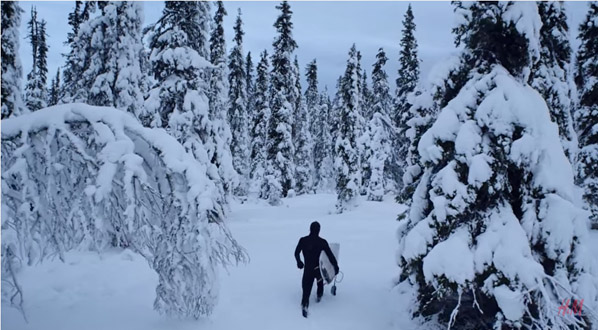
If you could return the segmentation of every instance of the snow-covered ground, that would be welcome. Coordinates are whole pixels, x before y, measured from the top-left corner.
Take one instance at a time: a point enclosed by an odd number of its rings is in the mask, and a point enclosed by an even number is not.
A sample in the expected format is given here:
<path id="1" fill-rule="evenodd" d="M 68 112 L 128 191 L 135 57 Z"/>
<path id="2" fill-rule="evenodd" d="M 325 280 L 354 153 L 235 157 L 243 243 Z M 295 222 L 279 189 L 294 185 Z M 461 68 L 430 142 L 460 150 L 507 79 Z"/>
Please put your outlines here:
<path id="1" fill-rule="evenodd" d="M 392 279 L 398 272 L 395 261 L 397 214 L 403 209 L 389 195 L 382 203 L 362 201 L 356 210 L 339 215 L 334 213 L 335 194 L 317 194 L 286 199 L 283 206 L 273 208 L 265 203 L 233 204 L 229 225 L 236 238 L 249 251 L 251 262 L 222 273 L 220 301 L 210 319 L 195 321 L 170 319 L 157 314 L 152 308 L 157 277 L 142 258 L 128 251 L 114 251 L 100 255 L 87 252 L 69 253 L 65 264 L 57 260 L 25 268 L 19 276 L 25 292 L 25 306 L 28 322 L 14 309 L 2 304 L 2 328 L 11 330 L 30 329 L 74 330 L 117 329 L 136 330 L 175 329 L 318 329 L 335 330 L 392 329 L 409 328 L 402 324 L 406 320 L 399 314 L 407 308 L 396 301 L 397 294 L 392 289 Z M 315 304 L 315 285 L 312 293 L 309 319 L 304 319 L 300 313 L 301 271 L 296 268 L 293 253 L 299 237 L 307 235 L 310 221 L 318 220 L 322 226 L 321 235 L 329 241 L 341 243 L 339 264 L 345 278 L 338 286 L 337 296 L 332 296 L 327 285 L 322 303 Z"/>

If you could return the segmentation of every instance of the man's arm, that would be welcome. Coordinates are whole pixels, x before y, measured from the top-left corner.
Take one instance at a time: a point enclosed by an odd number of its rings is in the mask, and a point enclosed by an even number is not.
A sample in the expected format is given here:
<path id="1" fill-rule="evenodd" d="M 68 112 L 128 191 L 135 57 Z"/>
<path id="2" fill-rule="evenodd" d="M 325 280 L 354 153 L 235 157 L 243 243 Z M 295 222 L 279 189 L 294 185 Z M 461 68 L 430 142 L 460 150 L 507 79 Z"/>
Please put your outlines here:
<path id="1" fill-rule="evenodd" d="M 294 253 L 298 268 L 303 268 L 303 263 L 300 258 L 300 252 L 302 251 L 303 247 L 303 243 L 302 239 L 300 239 L 297 245 Z"/>
<path id="2" fill-rule="evenodd" d="M 337 273 L 338 273 L 339 267 L 336 259 L 329 246 L 328 242 L 325 239 L 324 241 L 324 250 L 330 261 L 334 267 L 336 272 Z"/>

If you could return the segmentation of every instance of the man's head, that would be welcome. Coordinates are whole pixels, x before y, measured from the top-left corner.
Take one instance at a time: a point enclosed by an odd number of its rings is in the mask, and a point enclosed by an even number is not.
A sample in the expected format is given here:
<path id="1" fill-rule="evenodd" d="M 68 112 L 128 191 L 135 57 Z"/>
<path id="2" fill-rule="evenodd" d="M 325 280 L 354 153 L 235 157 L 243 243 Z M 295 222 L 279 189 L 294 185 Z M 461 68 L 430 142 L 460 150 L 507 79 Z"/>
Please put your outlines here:
<path id="1" fill-rule="evenodd" d="M 310 234 L 313 235 L 319 235 L 320 229 L 320 224 L 316 221 L 315 221 L 310 224 Z"/>

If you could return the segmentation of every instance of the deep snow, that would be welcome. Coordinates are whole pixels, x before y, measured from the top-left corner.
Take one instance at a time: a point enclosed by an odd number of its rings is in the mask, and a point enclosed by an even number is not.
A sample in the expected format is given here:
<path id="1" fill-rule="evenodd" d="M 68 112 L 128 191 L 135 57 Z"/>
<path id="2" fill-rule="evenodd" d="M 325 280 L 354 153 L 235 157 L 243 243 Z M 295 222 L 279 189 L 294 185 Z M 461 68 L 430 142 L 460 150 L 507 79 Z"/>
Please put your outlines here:
<path id="1" fill-rule="evenodd" d="M 30 329 L 90 330 L 103 329 L 151 330 L 158 329 L 303 329 L 349 330 L 410 328 L 404 316 L 408 306 L 401 306 L 392 285 L 392 278 L 399 273 L 395 262 L 397 215 L 404 208 L 387 195 L 384 202 L 368 202 L 361 199 L 359 208 L 339 215 L 334 213 L 336 197 L 333 193 L 301 196 L 283 200 L 283 206 L 273 207 L 264 202 L 233 204 L 228 226 L 236 238 L 248 250 L 251 260 L 249 264 L 229 269 L 229 273 L 222 272 L 220 300 L 212 316 L 208 319 L 196 321 L 170 319 L 157 314 L 152 308 L 157 278 L 144 259 L 128 251 L 115 250 L 101 255 L 88 252 L 70 252 L 65 263 L 55 260 L 23 269 L 19 277 L 25 292 L 25 308 L 29 322 L 25 323 L 23 317 L 17 311 L 6 304 L 2 305 L 2 328 L 11 330 Z M 302 318 L 299 305 L 301 293 L 301 271 L 296 268 L 293 253 L 299 237 L 307 234 L 310 221 L 318 220 L 322 226 L 321 235 L 329 241 L 341 243 L 339 264 L 345 278 L 338 286 L 337 296 L 330 296 L 330 287 L 326 286 L 323 301 L 315 304 L 315 285 L 312 293 L 309 319 Z"/>

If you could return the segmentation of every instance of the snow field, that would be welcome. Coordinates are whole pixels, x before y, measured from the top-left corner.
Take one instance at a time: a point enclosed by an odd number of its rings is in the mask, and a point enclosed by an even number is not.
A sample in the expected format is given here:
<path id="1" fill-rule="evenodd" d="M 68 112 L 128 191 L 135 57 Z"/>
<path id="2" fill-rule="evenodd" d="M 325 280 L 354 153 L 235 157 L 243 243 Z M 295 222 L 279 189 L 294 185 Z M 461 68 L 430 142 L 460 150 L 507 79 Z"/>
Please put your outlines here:
<path id="1" fill-rule="evenodd" d="M 25 292 L 25 307 L 29 323 L 25 322 L 16 310 L 5 305 L 3 309 L 2 328 L 15 330 L 40 329 L 80 330 L 121 329 L 132 330 L 171 329 L 290 329 L 339 329 L 348 330 L 409 328 L 399 323 L 408 321 L 400 316 L 408 309 L 397 304 L 397 294 L 392 287 L 392 277 L 399 273 L 395 262 L 397 215 L 404 208 L 387 195 L 382 203 L 362 201 L 358 209 L 340 215 L 334 213 L 336 197 L 333 193 L 301 196 L 283 200 L 283 205 L 274 208 L 262 200 L 256 203 L 234 204 L 228 222 L 233 235 L 247 250 L 251 259 L 250 264 L 234 267 L 221 273 L 221 289 L 219 302 L 211 318 L 198 321 L 170 319 L 160 315 L 152 309 L 157 278 L 143 258 L 128 251 L 114 250 L 101 255 L 89 252 L 73 252 L 68 254 L 66 263 L 56 260 L 25 268 L 19 276 Z M 330 242 L 341 243 L 339 263 L 344 278 L 335 297 L 330 294 L 330 286 L 326 286 L 324 297 L 320 303 L 315 303 L 315 284 L 312 292 L 309 319 L 301 317 L 300 307 L 302 271 L 296 268 L 293 252 L 299 238 L 308 234 L 309 223 L 318 220 L 322 226 L 321 235 Z"/>

